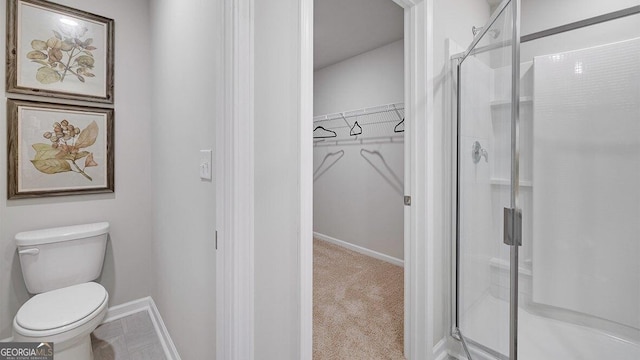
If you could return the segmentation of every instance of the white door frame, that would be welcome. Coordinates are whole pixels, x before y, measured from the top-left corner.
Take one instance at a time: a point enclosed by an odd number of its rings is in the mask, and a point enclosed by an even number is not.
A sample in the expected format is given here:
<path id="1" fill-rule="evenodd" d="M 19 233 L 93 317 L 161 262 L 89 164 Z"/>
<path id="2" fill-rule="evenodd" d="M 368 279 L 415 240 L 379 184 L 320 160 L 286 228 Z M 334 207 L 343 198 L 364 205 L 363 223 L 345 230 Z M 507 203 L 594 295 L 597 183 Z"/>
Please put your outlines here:
<path id="1" fill-rule="evenodd" d="M 432 213 L 430 206 L 433 198 L 428 180 L 431 166 L 427 145 L 431 142 L 429 138 L 435 135 L 429 127 L 433 122 L 433 89 L 429 84 L 429 79 L 433 79 L 432 44 L 432 20 L 433 0 L 393 0 L 405 9 L 405 37 L 404 41 L 405 67 L 405 129 L 409 129 L 405 133 L 405 195 L 411 196 L 411 206 L 405 207 L 404 233 L 405 289 L 404 335 L 405 341 L 405 358 L 412 360 L 433 358 L 434 317 L 433 272 L 433 244 L 434 240 L 431 236 L 432 222 L 429 218 Z"/>
<path id="2" fill-rule="evenodd" d="M 216 175 L 217 211 L 216 220 L 218 235 L 216 306 L 216 354 L 218 359 L 254 359 L 254 257 L 253 252 L 254 164 L 253 132 L 254 126 L 253 103 L 253 0 L 224 0 L 224 24 L 225 116 L 216 121 Z M 405 208 L 405 357 L 412 360 L 433 358 L 434 314 L 434 243 L 439 233 L 434 218 L 438 188 L 436 173 L 441 135 L 433 115 L 433 75 L 432 26 L 433 0 L 392 0 L 405 9 L 405 110 L 406 114 L 405 159 L 405 194 L 412 196 L 412 205 Z M 300 206 L 299 231 L 300 237 L 299 256 L 299 306 L 296 310 L 300 320 L 299 359 L 312 360 L 312 224 L 313 192 L 312 169 L 313 153 L 311 136 L 313 111 L 313 0 L 299 0 L 299 116 L 299 186 L 297 194 Z"/>
<path id="3" fill-rule="evenodd" d="M 215 146 L 216 172 L 216 327 L 216 359 L 249 360 L 254 359 L 254 98 L 253 23 L 254 10 L 253 0 L 223 0 L 224 34 L 224 116 L 216 119 L 216 142 Z"/>
<path id="4" fill-rule="evenodd" d="M 392 0 L 404 8 L 405 38 L 404 42 L 405 60 L 405 130 L 405 173 L 405 195 L 412 196 L 412 205 L 405 208 L 404 234 L 405 298 L 404 332 L 405 355 L 407 359 L 433 359 L 434 279 L 433 246 L 437 232 L 433 216 L 435 203 L 426 199 L 435 199 L 436 188 L 434 168 L 437 160 L 433 151 L 438 137 L 435 130 L 433 114 L 433 86 L 429 82 L 433 77 L 432 24 L 433 0 Z M 312 349 L 312 209 L 312 171 L 310 165 L 313 161 L 311 130 L 313 101 L 313 0 L 301 0 L 300 30 L 301 62 L 300 72 L 301 86 L 300 106 L 301 131 L 301 190 L 301 244 L 300 248 L 301 292 L 301 359 L 311 359 Z"/>
<path id="5" fill-rule="evenodd" d="M 299 269 L 299 299 L 300 303 L 299 310 L 300 327 L 299 352 L 301 360 L 312 360 L 313 346 L 313 337 L 312 333 L 313 323 L 313 135 L 313 48 L 314 0 L 299 0 L 299 23 L 300 32 L 299 39 L 299 95 L 299 158 L 300 224 L 300 238 L 298 259 Z"/>

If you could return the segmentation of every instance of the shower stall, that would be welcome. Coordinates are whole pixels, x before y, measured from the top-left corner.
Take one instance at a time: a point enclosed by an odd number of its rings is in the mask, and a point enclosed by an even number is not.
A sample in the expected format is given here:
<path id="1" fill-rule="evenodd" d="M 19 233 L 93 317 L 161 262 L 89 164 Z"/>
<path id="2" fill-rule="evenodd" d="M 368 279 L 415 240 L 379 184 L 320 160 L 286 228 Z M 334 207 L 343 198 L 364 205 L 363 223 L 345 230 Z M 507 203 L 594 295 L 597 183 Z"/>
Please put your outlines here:
<path id="1" fill-rule="evenodd" d="M 527 21 L 528 13 L 521 10 L 523 0 L 504 0 L 467 49 L 451 58 L 456 80 L 456 145 L 453 170 L 455 217 L 452 232 L 452 336 L 461 342 L 464 355 L 470 359 L 551 360 L 556 359 L 595 360 L 605 359 L 640 360 L 640 3 L 529 34 L 521 34 L 521 21 Z"/>

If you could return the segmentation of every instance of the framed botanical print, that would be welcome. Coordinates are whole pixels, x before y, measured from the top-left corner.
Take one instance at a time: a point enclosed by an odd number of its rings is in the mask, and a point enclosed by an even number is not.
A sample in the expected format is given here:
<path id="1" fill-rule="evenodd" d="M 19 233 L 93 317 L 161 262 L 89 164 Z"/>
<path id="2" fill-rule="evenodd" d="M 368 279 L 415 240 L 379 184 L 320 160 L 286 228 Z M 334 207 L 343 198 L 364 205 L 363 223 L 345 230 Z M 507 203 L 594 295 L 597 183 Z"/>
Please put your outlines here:
<path id="1" fill-rule="evenodd" d="M 8 23 L 6 85 L 7 92 L 109 103 L 113 103 L 113 70 L 113 41 L 114 23 L 112 19 L 42 0 L 8 0 Z"/>
<path id="2" fill-rule="evenodd" d="M 114 149 L 113 145 L 114 109 L 51 104 L 19 100 L 7 100 L 8 138 L 8 199 L 21 198 L 114 192 Z"/>

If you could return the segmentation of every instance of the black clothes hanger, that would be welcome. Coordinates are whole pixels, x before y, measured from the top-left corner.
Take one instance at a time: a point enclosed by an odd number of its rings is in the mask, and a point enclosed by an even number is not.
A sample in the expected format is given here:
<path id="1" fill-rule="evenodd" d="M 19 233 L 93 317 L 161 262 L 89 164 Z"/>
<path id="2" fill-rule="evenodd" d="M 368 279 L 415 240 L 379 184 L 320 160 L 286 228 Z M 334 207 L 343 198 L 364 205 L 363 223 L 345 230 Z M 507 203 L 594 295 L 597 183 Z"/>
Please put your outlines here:
<path id="1" fill-rule="evenodd" d="M 317 126 L 313 131 L 314 135 L 313 138 L 315 139 L 330 138 L 337 137 L 337 136 L 336 132 L 327 129 L 322 126 Z M 319 134 L 315 135 L 317 130 L 319 130 Z"/>
<path id="2" fill-rule="evenodd" d="M 394 127 L 394 131 L 395 133 L 399 133 L 404 132 L 404 117 L 401 122 L 400 122 Z M 399 129 L 400 126 L 402 126 L 402 129 Z"/>
<path id="3" fill-rule="evenodd" d="M 362 129 L 358 122 L 356 121 L 350 131 L 350 136 L 356 136 L 362 134 Z"/>

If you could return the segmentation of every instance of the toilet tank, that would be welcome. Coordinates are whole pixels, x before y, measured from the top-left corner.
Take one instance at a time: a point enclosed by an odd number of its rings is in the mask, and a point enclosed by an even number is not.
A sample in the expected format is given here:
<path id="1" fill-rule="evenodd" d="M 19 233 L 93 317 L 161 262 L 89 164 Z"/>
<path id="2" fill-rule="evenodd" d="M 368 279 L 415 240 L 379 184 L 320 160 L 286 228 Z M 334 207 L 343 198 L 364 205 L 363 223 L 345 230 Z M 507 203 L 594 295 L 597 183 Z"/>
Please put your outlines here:
<path id="1" fill-rule="evenodd" d="M 100 275 L 104 259 L 109 226 L 107 222 L 95 223 L 22 232 L 15 236 L 22 272 L 27 289 L 32 295 L 94 280 Z"/>

